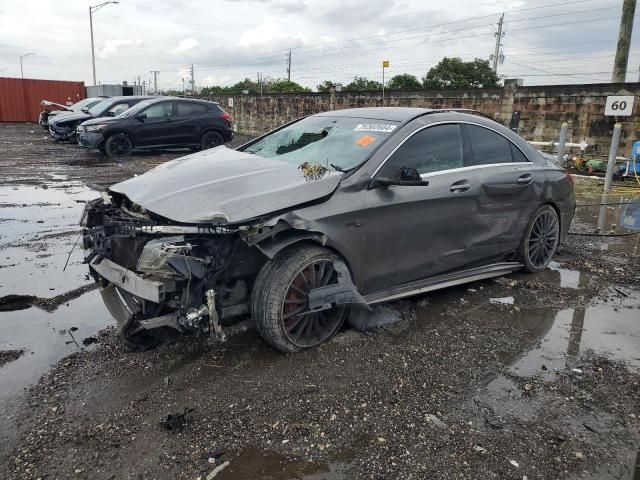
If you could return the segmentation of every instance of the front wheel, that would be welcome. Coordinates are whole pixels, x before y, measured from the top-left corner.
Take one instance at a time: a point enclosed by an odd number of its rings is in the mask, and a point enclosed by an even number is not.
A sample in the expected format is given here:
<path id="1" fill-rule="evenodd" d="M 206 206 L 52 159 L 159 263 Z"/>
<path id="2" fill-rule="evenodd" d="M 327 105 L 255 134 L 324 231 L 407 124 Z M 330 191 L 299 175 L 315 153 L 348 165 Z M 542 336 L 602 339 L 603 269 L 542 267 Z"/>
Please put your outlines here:
<path id="1" fill-rule="evenodd" d="M 204 133 L 201 138 L 201 150 L 204 150 L 216 147 L 224 144 L 224 140 L 222 136 L 217 132 L 213 131 L 209 131 Z"/>
<path id="2" fill-rule="evenodd" d="M 338 274 L 333 265 L 340 257 L 325 248 L 309 245 L 303 245 L 288 249 L 265 264 L 254 285 L 252 296 L 252 313 L 258 331 L 265 341 L 275 348 L 286 353 L 291 353 L 316 346 L 326 341 L 336 334 L 342 325 L 347 313 L 347 307 L 338 307 L 313 313 L 309 312 L 308 294 L 311 289 L 338 283 Z"/>
<path id="3" fill-rule="evenodd" d="M 542 205 L 534 214 L 527 225 L 523 239 L 520 247 L 519 258 L 523 263 L 526 270 L 533 273 L 542 271 L 547 267 L 557 250 L 559 242 L 560 228 L 558 216 L 554 208 L 549 205 Z"/>
<path id="4" fill-rule="evenodd" d="M 105 152 L 110 158 L 117 157 L 125 157 L 129 155 L 133 149 L 133 145 L 129 137 L 122 133 L 117 133 L 110 136 L 106 141 L 104 147 Z"/>

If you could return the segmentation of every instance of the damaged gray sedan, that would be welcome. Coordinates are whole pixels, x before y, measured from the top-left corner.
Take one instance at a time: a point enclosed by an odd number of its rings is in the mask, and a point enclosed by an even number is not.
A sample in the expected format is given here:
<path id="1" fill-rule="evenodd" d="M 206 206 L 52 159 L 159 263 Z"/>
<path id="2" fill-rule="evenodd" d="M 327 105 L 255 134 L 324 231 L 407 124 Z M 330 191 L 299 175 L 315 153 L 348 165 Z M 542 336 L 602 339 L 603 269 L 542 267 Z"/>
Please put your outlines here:
<path id="1" fill-rule="evenodd" d="M 533 272 L 545 269 L 571 225 L 575 204 L 571 177 L 507 128 L 487 118 L 467 112 L 405 108 L 371 108 L 326 112 L 290 123 L 235 150 L 222 146 L 165 163 L 142 175 L 112 186 L 101 198 L 88 203 L 82 219 L 86 260 L 125 343 L 136 350 L 150 347 L 166 331 L 221 336 L 229 326 L 250 317 L 265 342 L 286 353 L 316 346 L 332 337 L 354 309 L 370 309 L 370 305 L 523 269 Z"/>

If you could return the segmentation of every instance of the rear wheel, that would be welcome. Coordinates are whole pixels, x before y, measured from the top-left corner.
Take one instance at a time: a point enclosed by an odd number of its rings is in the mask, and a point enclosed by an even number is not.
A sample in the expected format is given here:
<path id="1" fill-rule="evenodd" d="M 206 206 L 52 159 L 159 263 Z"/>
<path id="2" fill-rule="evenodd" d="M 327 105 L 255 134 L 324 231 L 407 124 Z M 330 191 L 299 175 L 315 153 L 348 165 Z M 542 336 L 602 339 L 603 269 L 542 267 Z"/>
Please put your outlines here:
<path id="1" fill-rule="evenodd" d="M 133 145 L 129 137 L 122 133 L 117 133 L 110 136 L 106 141 L 104 147 L 105 153 L 110 157 L 125 157 L 129 155 L 133 149 Z"/>
<path id="2" fill-rule="evenodd" d="M 317 346 L 335 335 L 341 326 L 347 313 L 347 307 L 338 307 L 314 313 L 309 312 L 308 293 L 312 289 L 337 283 L 338 277 L 333 263 L 340 258 L 328 249 L 309 245 L 303 245 L 286 250 L 264 265 L 255 283 L 252 298 L 252 315 L 255 320 L 258 331 L 267 343 L 279 350 L 290 353 Z"/>
<path id="3" fill-rule="evenodd" d="M 558 216 L 554 208 L 549 205 L 542 205 L 534 214 L 527 225 L 524 237 L 520 247 L 519 258 L 524 263 L 526 271 L 533 272 L 540 272 L 546 268 L 556 252 L 559 244 L 559 221 Z"/>
<path id="4" fill-rule="evenodd" d="M 224 144 L 224 140 L 222 136 L 218 132 L 212 131 L 208 131 L 203 134 L 201 138 L 201 150 L 204 150 L 216 147 Z"/>
<path id="5" fill-rule="evenodd" d="M 133 332 L 137 324 L 135 317 L 139 312 L 141 308 L 139 302 L 134 296 L 110 283 L 105 287 L 101 287 L 100 292 L 104 303 L 107 309 L 117 322 L 118 326 L 118 334 L 121 341 L 126 348 L 131 351 L 145 351 L 155 347 L 159 342 L 158 338 L 147 331 Z"/>

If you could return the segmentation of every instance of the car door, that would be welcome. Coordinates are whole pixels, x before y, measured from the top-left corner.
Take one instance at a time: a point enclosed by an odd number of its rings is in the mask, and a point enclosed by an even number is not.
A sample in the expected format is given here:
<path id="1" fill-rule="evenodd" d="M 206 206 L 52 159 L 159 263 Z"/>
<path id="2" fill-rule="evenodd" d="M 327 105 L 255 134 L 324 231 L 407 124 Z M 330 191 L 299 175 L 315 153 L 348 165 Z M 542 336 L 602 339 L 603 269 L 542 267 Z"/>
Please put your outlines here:
<path id="1" fill-rule="evenodd" d="M 203 121 L 200 119 L 208 114 L 208 108 L 204 105 L 193 102 L 177 101 L 177 112 L 174 124 L 174 132 L 176 142 L 186 144 L 200 144 L 200 133 L 199 124 Z"/>
<path id="2" fill-rule="evenodd" d="M 174 101 L 162 101 L 154 103 L 139 113 L 139 115 L 144 114 L 143 118 L 137 119 L 137 123 L 133 129 L 134 145 L 144 147 L 167 145 L 173 144 L 175 139 L 174 126 Z"/>
<path id="3" fill-rule="evenodd" d="M 467 123 L 462 127 L 469 141 L 471 149 L 469 160 L 471 183 L 481 186 L 477 205 L 476 222 L 485 226 L 474 239 L 473 246 L 479 256 L 485 258 L 498 257 L 515 249 L 521 240 L 522 232 L 521 224 L 525 224 L 538 206 L 538 199 L 544 180 L 544 173 L 526 158 L 523 152 L 504 134 L 487 126 Z"/>
<path id="4" fill-rule="evenodd" d="M 384 288 L 388 283 L 399 284 L 424 278 L 458 268 L 475 260 L 469 247 L 475 225 L 475 214 L 480 187 L 470 182 L 465 166 L 465 160 L 469 153 L 460 124 L 453 122 L 424 127 L 416 132 L 397 148 L 374 176 L 374 178 L 394 178 L 401 169 L 414 168 L 428 184 L 411 186 L 395 185 L 371 189 L 367 194 L 368 210 L 375 209 L 379 228 L 388 230 L 390 237 L 394 262 L 392 275 L 375 265 L 371 266 L 367 276 L 372 289 Z"/>

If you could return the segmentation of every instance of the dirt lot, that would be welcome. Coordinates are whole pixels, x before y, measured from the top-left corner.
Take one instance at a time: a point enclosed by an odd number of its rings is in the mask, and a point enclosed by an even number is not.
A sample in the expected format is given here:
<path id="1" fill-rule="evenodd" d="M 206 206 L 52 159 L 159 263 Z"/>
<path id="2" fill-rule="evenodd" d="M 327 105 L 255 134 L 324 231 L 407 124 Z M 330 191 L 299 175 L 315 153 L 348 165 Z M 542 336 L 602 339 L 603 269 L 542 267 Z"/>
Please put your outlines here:
<path id="1" fill-rule="evenodd" d="M 217 466 L 229 464 L 215 479 L 370 479 L 475 478 L 552 479 L 563 478 L 640 479 L 640 290 L 639 211 L 637 199 L 627 194 L 612 196 L 604 206 L 600 196 L 581 195 L 572 234 L 550 269 L 538 275 L 517 274 L 449 289 L 383 307 L 378 313 L 400 320 L 365 333 L 346 327 L 334 340 L 314 350 L 287 356 L 268 348 L 252 330 L 232 336 L 226 343 L 182 340 L 146 353 L 126 353 L 116 340 L 112 322 L 88 280 L 80 253 L 75 250 L 62 270 L 78 234 L 77 221 L 84 203 L 98 194 L 92 187 L 103 187 L 185 153 L 177 152 L 135 156 L 126 162 L 112 162 L 69 145 L 56 145 L 34 126 L 0 125 L 0 352 L 0 479 L 207 478 Z M 182 429 L 170 432 L 159 423 L 169 414 L 183 413 L 188 412 Z M 598 216 L 607 229 L 594 236 Z"/>

